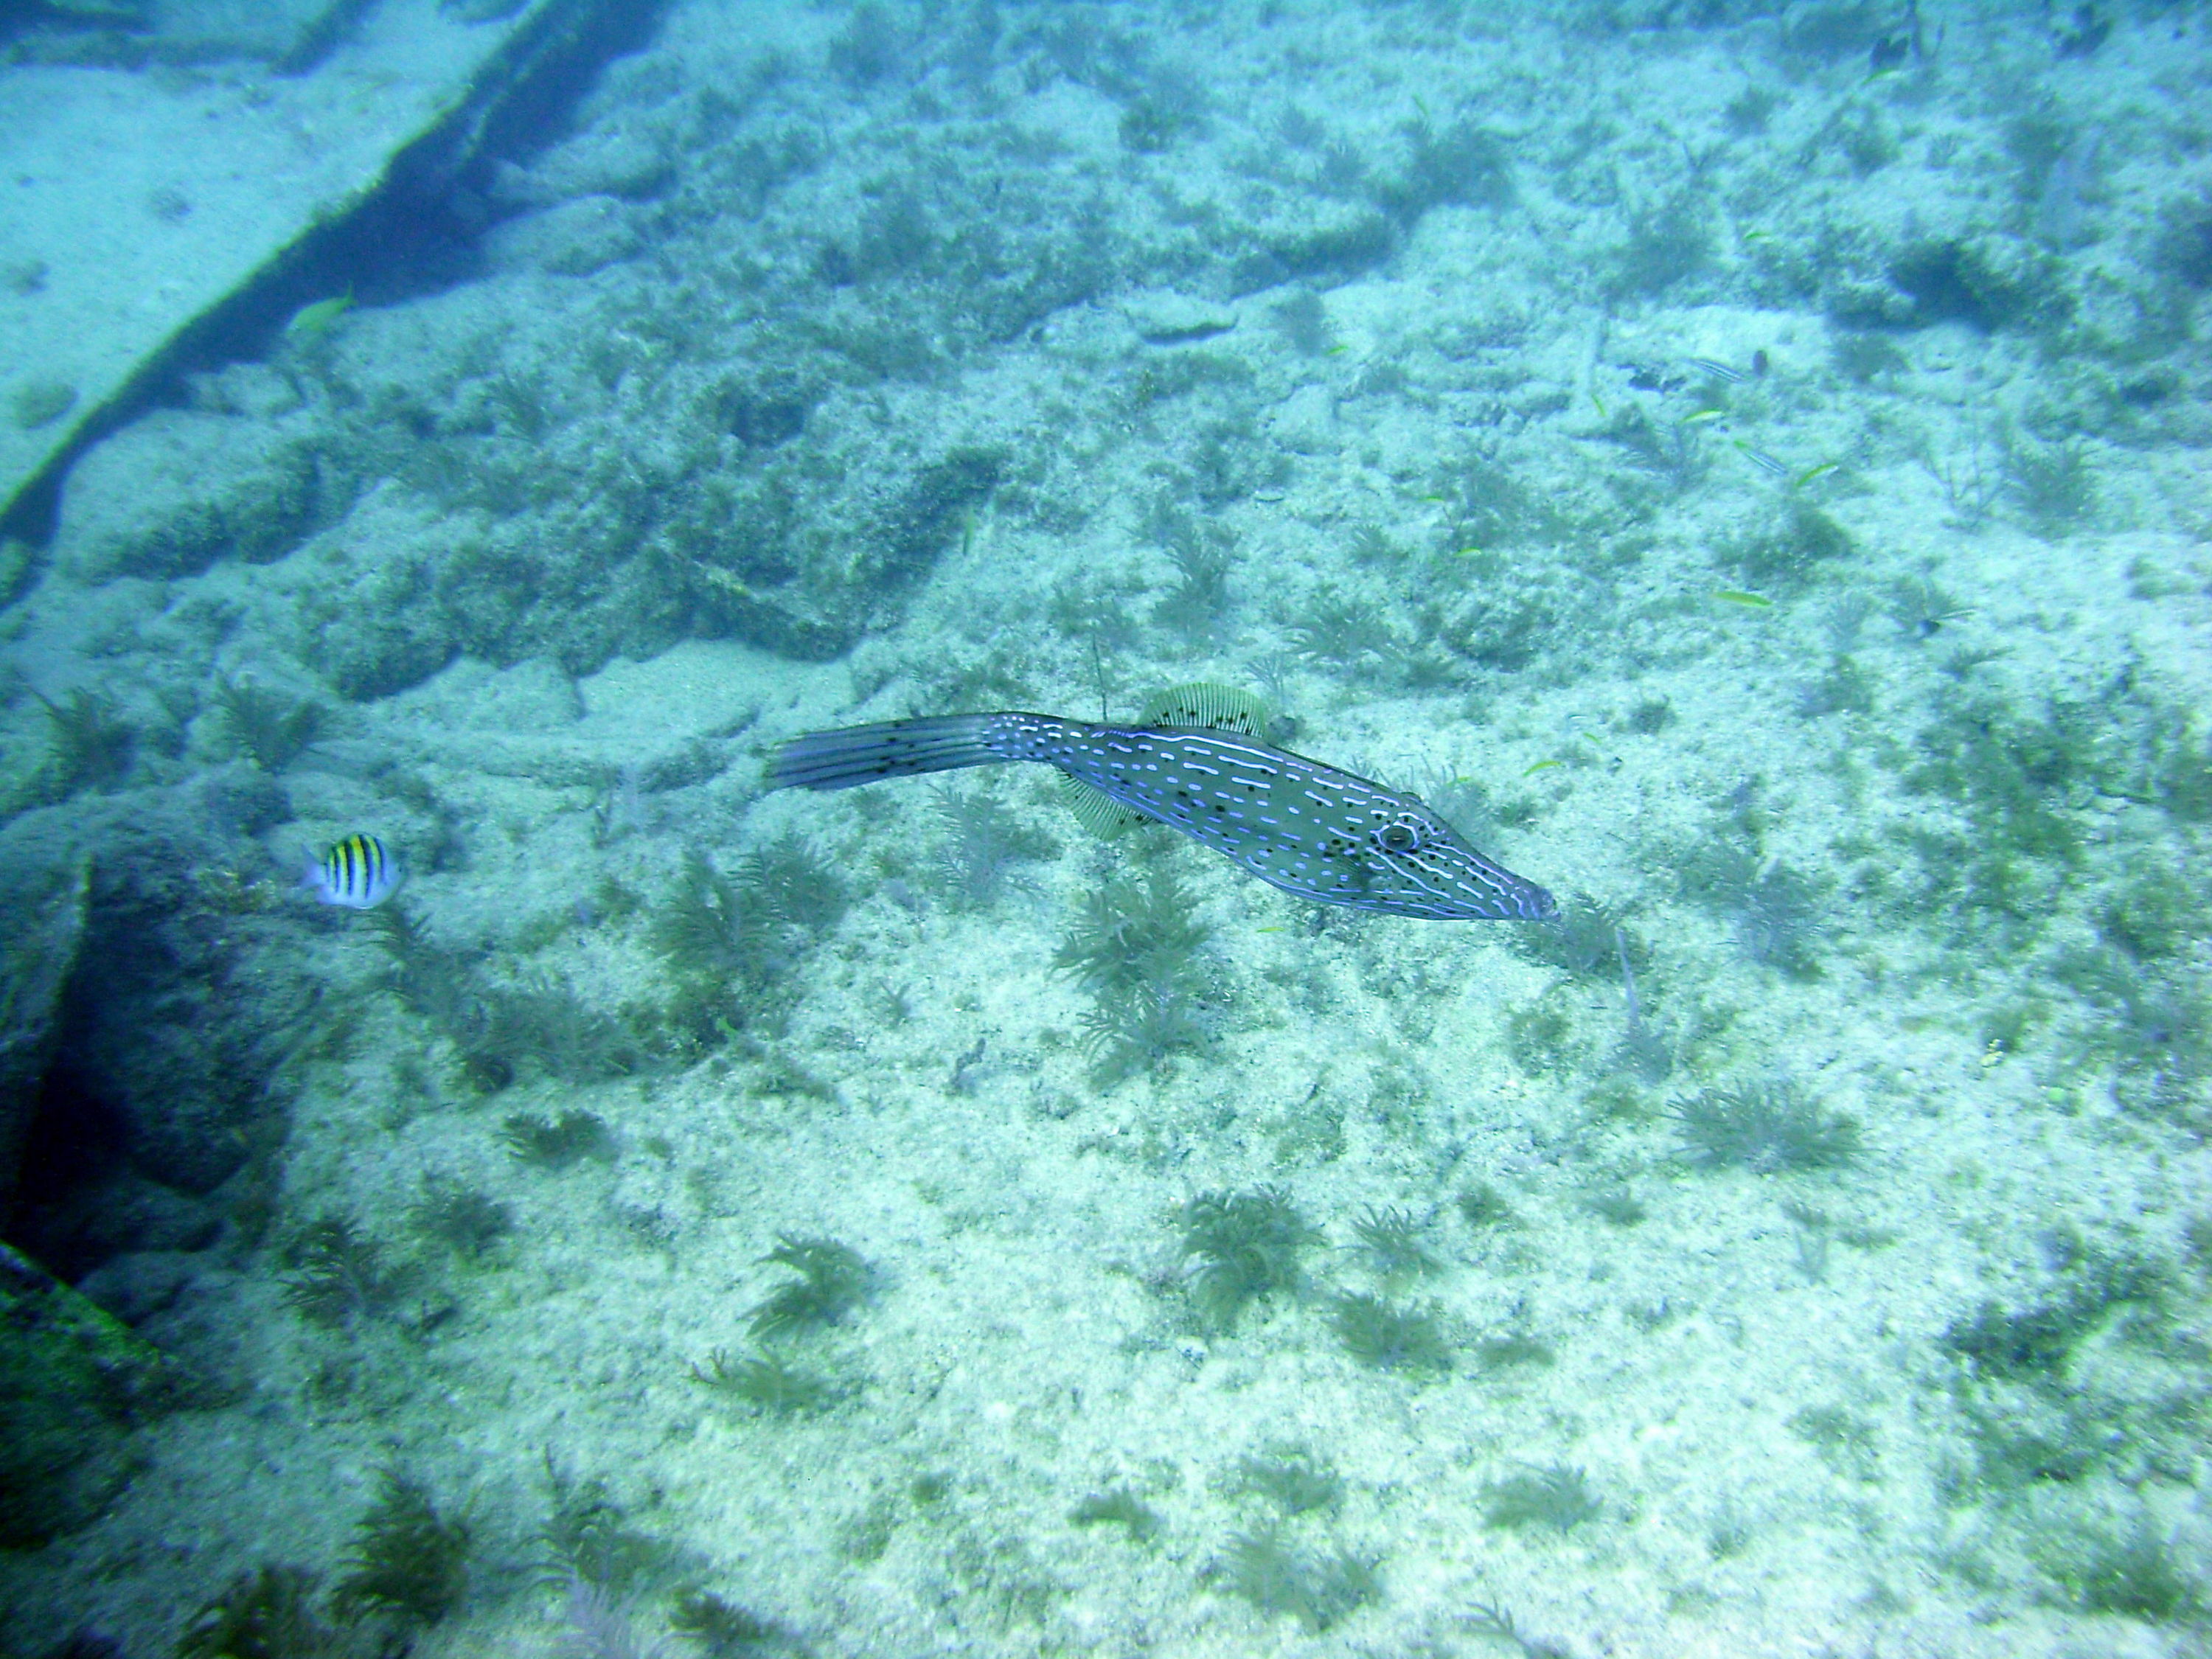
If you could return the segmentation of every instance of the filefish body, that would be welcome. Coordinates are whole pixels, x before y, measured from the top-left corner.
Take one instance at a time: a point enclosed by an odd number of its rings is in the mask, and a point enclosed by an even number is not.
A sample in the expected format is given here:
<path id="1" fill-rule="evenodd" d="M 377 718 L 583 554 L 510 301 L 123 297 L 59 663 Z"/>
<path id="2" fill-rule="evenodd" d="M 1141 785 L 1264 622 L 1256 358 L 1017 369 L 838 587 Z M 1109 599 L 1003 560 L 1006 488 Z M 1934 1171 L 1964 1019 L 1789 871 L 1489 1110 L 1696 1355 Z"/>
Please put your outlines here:
<path id="1" fill-rule="evenodd" d="M 769 764 L 768 787 L 836 790 L 894 777 L 1006 762 L 1048 763 L 1133 811 L 1224 854 L 1261 879 L 1304 899 L 1398 915 L 1453 920 L 1547 920 L 1558 915 L 1553 895 L 1479 854 L 1416 798 L 1231 732 L 1157 726 L 1117 726 L 1018 711 L 896 720 L 803 735 L 783 744 Z"/>
<path id="2" fill-rule="evenodd" d="M 356 833 L 338 842 L 309 868 L 301 884 L 313 891 L 323 904 L 367 910 L 381 902 L 400 886 L 405 873 L 376 836 Z"/>

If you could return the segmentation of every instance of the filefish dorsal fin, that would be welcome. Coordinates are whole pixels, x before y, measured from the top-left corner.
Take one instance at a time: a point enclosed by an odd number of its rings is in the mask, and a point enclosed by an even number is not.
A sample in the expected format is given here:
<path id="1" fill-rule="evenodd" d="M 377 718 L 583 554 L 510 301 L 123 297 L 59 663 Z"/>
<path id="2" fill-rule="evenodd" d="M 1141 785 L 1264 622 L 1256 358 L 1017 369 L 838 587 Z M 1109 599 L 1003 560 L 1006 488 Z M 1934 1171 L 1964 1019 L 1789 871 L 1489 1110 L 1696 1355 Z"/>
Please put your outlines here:
<path id="1" fill-rule="evenodd" d="M 1210 683 L 1186 683 L 1155 693 L 1145 702 L 1134 723 L 1135 726 L 1217 731 L 1265 740 L 1271 715 L 1264 702 L 1253 694 Z M 1066 778 L 1070 809 L 1083 827 L 1103 839 L 1113 840 L 1133 828 L 1153 822 L 1087 784 Z"/>
<path id="2" fill-rule="evenodd" d="M 1207 683 L 1192 683 L 1172 687 L 1155 694 L 1144 706 L 1136 725 L 1225 732 L 1264 741 L 1271 716 L 1264 702 L 1255 695 L 1228 687 Z"/>

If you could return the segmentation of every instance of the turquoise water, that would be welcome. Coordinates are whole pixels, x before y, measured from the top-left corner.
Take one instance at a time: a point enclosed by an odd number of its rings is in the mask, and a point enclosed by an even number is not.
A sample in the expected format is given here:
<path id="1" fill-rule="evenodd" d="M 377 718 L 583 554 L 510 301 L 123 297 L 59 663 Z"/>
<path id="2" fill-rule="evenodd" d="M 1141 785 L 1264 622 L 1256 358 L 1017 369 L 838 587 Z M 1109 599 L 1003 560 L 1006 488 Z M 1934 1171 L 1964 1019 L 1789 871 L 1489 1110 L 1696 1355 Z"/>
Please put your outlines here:
<path id="1" fill-rule="evenodd" d="M 574 96 L 438 186 L 439 230 L 313 267 L 75 454 L 52 501 L 9 520 L 0 868 L 9 897 L 7 1242 L 114 1316 L 125 1363 L 183 1379 L 126 1403 L 73 1382 L 16 1419 L 67 1426 L 8 1500 L 0 1632 L 8 1654 L 905 1654 L 2191 1655 L 2212 1626 L 2205 1448 L 2212 1042 L 2205 842 L 2212 806 L 2208 19 L 2191 6 L 672 4 Z M 760 787 L 775 744 L 836 725 L 995 708 L 1117 720 L 1194 681 L 1259 696 L 1276 745 L 1423 798 L 1486 854 L 1559 896 L 1559 923 L 1437 922 L 1302 903 L 1164 829 L 1095 835 L 1048 768 L 1001 767 L 820 795 Z M 164 61 L 160 17 L 59 9 L 10 35 L 15 58 L 288 95 L 270 60 Z M 351 834 L 375 835 L 407 878 L 371 908 L 319 906 L 300 874 Z M 17 306 L 69 252 L 26 222 L 5 252 Z M 8 366 L 18 425 L 54 420 L 52 370 Z"/>

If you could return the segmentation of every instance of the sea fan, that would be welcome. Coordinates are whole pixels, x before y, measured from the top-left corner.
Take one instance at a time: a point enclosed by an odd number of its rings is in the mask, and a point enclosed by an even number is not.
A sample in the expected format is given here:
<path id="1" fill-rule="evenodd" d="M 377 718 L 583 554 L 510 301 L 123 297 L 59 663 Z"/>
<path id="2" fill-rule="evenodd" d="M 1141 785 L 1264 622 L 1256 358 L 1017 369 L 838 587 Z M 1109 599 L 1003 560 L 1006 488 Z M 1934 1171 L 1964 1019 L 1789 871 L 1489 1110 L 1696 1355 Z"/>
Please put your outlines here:
<path id="1" fill-rule="evenodd" d="M 629 1608 L 598 1586 L 574 1576 L 568 1581 L 563 1613 L 566 1626 L 552 1650 L 553 1659 L 675 1659 L 672 1649 L 659 1638 L 640 1638 L 633 1626 Z"/>

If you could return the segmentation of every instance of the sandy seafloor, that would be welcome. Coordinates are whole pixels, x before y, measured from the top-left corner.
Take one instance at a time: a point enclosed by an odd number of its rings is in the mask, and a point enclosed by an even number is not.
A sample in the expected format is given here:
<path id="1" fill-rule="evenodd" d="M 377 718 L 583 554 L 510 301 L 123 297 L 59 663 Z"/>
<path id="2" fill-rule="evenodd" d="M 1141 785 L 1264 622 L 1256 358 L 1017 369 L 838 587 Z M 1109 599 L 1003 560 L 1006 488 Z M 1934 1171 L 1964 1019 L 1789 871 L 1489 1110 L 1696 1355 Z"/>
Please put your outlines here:
<path id="1" fill-rule="evenodd" d="M 467 1594 L 405 1650 L 433 1656 L 710 1651 L 669 1626 L 683 1595 L 710 1590 L 814 1653 L 2097 1656 L 2203 1653 L 2212 1601 L 2207 1481 L 2207 769 L 2212 19 L 2197 6 L 1923 7 L 1921 49 L 1871 73 L 1906 19 L 1880 6 L 757 6 L 678 0 L 654 45 L 610 67 L 562 142 L 504 172 L 476 275 L 283 338 L 121 431 L 82 460 L 10 609 L 3 783 L 11 811 L 201 925 L 195 1024 L 251 1027 L 254 1087 L 210 1121 L 240 1148 L 185 1194 L 218 1228 L 188 1251 L 116 1241 L 86 1283 L 225 1391 L 137 1432 L 138 1474 L 93 1525 L 0 1566 L 0 1630 L 25 1655 L 85 1630 L 157 1655 L 241 1571 L 290 1562 L 336 1587 L 388 1468 L 471 1520 Z M 1550 945 L 1516 927 L 1317 911 L 1186 843 L 1094 842 L 1044 773 L 887 784 L 842 797 L 759 793 L 766 749 L 819 726 L 975 707 L 1129 716 L 1152 688 L 1198 679 L 1264 690 L 1297 722 L 1294 749 L 1437 799 L 1486 848 L 1601 922 Z M 1112 872 L 1172 871 L 1206 936 L 1178 970 L 1196 1036 L 1115 1069 L 1085 1024 L 1101 1004 L 1054 957 Z M 864 1304 L 765 1345 L 836 1389 L 822 1410 L 775 1412 L 696 1380 L 789 1274 L 763 1260 L 782 1237 L 840 1240 L 871 1267 Z M 1279 1188 L 1319 1231 L 1297 1284 L 1209 1318 L 1177 1241 L 1195 1194 Z M 1825 1166 L 1702 1157 L 1689 1121 L 1728 1091 L 1765 1083 L 1856 1129 Z M 671 936 L 704 856 L 752 907 L 801 844 L 848 898 L 682 957 Z M 547 1462 L 617 1507 L 629 1547 L 590 1557 L 635 1638 L 568 1628 Z M 381 834 L 412 871 L 385 912 L 324 910 L 288 889 L 308 852 L 356 830 Z M 316 1223 L 337 1216 L 381 1250 L 379 1287 L 319 1320 L 295 1291 Z M 1364 1365 L 1338 1338 L 1349 1293 L 1430 1315 L 1436 1364 Z M 120 763 L 64 767 L 45 703 L 85 687 L 138 734 Z M 471 1257 L 422 1231 L 426 1180 L 505 1206 L 514 1228 Z M 223 679 L 319 708 L 312 740 L 249 753 Z M 515 1155 L 516 1119 L 598 1116 L 611 1143 L 559 1169 Z M 1353 1228 L 1390 1208 L 1416 1220 L 1436 1271 L 1386 1283 Z M 1595 1509 L 1513 1525 L 1511 1482 L 1577 1469 Z M 1291 1513 L 1249 1471 L 1292 1445 L 1341 1489 Z M 1282 1610 L 1242 1571 L 1265 1546 L 1312 1583 Z M 1079 1524 L 1085 1498 L 1121 1490 L 1157 1524 Z M 1612 928 L 1636 959 L 1638 1057 Z"/>

